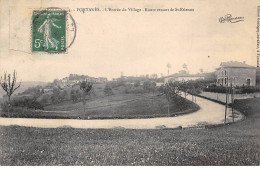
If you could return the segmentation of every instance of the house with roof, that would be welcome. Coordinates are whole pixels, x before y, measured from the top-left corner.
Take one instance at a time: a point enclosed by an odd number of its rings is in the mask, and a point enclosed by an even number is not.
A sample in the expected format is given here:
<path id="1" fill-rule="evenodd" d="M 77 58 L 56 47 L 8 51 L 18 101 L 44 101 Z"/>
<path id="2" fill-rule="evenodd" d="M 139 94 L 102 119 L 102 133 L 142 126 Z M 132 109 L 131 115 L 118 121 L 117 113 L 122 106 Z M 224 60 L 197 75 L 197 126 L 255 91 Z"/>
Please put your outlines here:
<path id="1" fill-rule="evenodd" d="M 234 86 L 256 86 L 256 67 L 247 64 L 244 62 L 231 61 L 227 62 L 222 62 L 218 68 L 216 69 L 217 85 L 218 86 L 230 86 L 232 82 L 233 87 Z"/>

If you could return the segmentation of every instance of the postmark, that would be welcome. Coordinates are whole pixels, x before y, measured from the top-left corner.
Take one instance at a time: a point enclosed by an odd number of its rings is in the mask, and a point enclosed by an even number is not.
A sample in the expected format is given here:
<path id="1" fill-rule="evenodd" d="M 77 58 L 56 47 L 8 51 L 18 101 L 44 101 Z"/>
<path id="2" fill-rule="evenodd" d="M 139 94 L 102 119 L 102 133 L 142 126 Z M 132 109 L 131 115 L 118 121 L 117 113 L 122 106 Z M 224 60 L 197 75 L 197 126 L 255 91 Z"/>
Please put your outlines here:
<path id="1" fill-rule="evenodd" d="M 72 45 L 75 39 L 76 35 L 76 25 L 75 21 L 71 15 L 69 14 L 68 10 L 64 10 L 59 8 L 52 7 L 41 10 L 33 10 L 32 17 L 32 34 L 31 43 L 32 51 L 33 53 L 37 52 L 37 53 L 41 52 L 48 53 L 62 53 L 66 52 L 68 48 Z"/>

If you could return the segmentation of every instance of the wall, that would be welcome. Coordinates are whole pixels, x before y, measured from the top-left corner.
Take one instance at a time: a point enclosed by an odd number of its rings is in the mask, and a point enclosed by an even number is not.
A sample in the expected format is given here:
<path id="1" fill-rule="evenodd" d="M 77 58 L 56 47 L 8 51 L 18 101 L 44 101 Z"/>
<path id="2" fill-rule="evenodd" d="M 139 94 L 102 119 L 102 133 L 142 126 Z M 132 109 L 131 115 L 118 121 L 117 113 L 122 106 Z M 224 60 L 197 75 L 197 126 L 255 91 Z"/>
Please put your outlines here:
<path id="1" fill-rule="evenodd" d="M 216 73 L 217 77 L 217 79 L 224 79 L 227 78 L 228 85 L 230 86 L 232 80 L 233 85 L 242 86 L 244 85 L 247 86 L 247 79 L 250 79 L 250 86 L 255 86 L 256 84 L 256 69 L 254 68 L 250 68 L 236 67 L 238 68 L 232 67 L 228 67 L 230 68 L 223 68 L 219 69 Z M 227 86 L 225 84 L 225 80 L 223 80 L 223 86 Z M 218 85 L 222 84 L 221 83 L 221 80 L 218 82 L 220 82 Z M 225 71 L 227 71 L 226 75 L 225 76 Z M 222 75 L 222 71 L 224 71 L 224 72 Z M 220 75 L 219 73 L 220 71 Z"/>
<path id="2" fill-rule="evenodd" d="M 233 84 L 236 85 L 240 86 L 245 85 L 246 87 L 247 83 L 247 79 L 250 79 L 250 86 L 255 86 L 256 84 L 256 69 L 254 68 L 230 68 L 228 69 L 229 77 L 230 78 L 232 78 Z"/>

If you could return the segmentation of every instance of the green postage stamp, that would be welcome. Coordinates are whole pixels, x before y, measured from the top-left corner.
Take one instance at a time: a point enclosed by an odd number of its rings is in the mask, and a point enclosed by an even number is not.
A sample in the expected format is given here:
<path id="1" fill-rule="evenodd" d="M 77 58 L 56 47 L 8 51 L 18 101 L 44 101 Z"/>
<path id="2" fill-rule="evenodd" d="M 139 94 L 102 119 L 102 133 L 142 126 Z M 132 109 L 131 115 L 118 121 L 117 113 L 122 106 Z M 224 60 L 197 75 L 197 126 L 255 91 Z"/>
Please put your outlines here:
<path id="1" fill-rule="evenodd" d="M 44 10 L 35 10 L 33 11 L 32 22 L 32 52 L 54 52 L 58 53 L 67 51 L 66 50 L 66 11 L 62 10 L 56 10 L 52 11 Z"/>

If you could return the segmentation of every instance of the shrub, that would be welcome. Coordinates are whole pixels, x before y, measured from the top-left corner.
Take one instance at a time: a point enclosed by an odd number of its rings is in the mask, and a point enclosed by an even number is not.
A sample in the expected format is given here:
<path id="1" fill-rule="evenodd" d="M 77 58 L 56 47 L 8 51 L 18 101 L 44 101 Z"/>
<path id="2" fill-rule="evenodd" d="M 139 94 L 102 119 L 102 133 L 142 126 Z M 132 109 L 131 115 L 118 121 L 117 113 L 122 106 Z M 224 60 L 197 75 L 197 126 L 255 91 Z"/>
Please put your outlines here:
<path id="1" fill-rule="evenodd" d="M 105 85 L 104 91 L 105 95 L 107 95 L 108 96 L 113 94 L 112 87 L 111 89 L 110 85 L 106 84 L 106 87 Z"/>
<path id="2" fill-rule="evenodd" d="M 240 94 L 251 93 L 260 92 L 260 88 L 258 87 L 248 86 L 244 86 L 240 87 L 236 86 L 234 92 L 236 94 Z M 226 87 L 220 86 L 214 86 L 216 87 L 210 86 L 212 87 L 205 88 L 202 90 L 207 92 L 222 93 L 226 93 Z"/>
<path id="3" fill-rule="evenodd" d="M 221 86 L 215 86 L 217 87 L 211 87 L 205 88 L 202 90 L 208 92 L 221 93 L 226 93 L 226 88 Z"/>
<path id="4" fill-rule="evenodd" d="M 43 104 L 42 104 L 36 100 L 35 100 L 31 98 L 19 98 L 21 99 L 16 99 L 11 101 L 11 109 L 9 110 L 14 111 L 16 111 L 21 109 L 23 110 L 24 108 L 38 110 L 43 110 L 44 108 Z M 8 110 L 8 102 L 5 102 L 1 104 L 2 110 L 5 112 L 9 111 Z"/>

